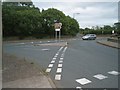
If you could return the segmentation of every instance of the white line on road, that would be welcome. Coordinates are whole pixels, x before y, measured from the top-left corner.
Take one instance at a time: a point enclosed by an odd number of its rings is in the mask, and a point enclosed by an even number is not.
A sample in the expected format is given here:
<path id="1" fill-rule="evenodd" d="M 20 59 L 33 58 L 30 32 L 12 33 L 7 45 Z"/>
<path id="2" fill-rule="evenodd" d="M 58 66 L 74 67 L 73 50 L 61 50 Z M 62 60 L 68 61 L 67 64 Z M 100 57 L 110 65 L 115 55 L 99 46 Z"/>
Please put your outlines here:
<path id="1" fill-rule="evenodd" d="M 63 60 L 63 58 L 60 58 L 60 60 Z"/>
<path id="2" fill-rule="evenodd" d="M 58 56 L 58 53 L 56 53 L 56 56 Z"/>
<path id="3" fill-rule="evenodd" d="M 61 80 L 61 76 L 62 75 L 59 74 L 55 75 L 55 80 Z"/>
<path id="4" fill-rule="evenodd" d="M 80 83 L 82 85 L 88 84 L 92 82 L 92 81 L 89 80 L 85 78 L 81 78 L 83 79 L 77 79 L 76 82 Z"/>
<path id="5" fill-rule="evenodd" d="M 78 87 L 80 86 L 76 87 L 76 89 L 81 89 L 83 87 Z"/>
<path id="6" fill-rule="evenodd" d="M 64 53 L 66 51 L 67 47 L 65 47 L 63 51 Z"/>
<path id="7" fill-rule="evenodd" d="M 40 49 L 43 51 L 49 51 L 51 49 Z"/>
<path id="8" fill-rule="evenodd" d="M 53 61 L 52 59 L 51 63 L 55 63 L 54 59 Z"/>
<path id="9" fill-rule="evenodd" d="M 107 73 L 114 75 L 119 75 L 119 72 L 115 71 L 111 71 Z"/>
<path id="10" fill-rule="evenodd" d="M 48 68 L 49 67 L 53 67 L 53 64 L 49 64 Z"/>
<path id="11" fill-rule="evenodd" d="M 56 60 L 56 58 L 53 58 L 53 60 Z"/>
<path id="12" fill-rule="evenodd" d="M 56 58 L 58 56 L 55 55 L 54 57 Z"/>
<path id="13" fill-rule="evenodd" d="M 60 73 L 62 72 L 62 68 L 57 68 L 57 71 L 55 72 Z"/>
<path id="14" fill-rule="evenodd" d="M 60 56 L 63 58 L 64 57 L 64 53 Z"/>
<path id="15" fill-rule="evenodd" d="M 58 64 L 58 67 L 62 67 L 62 64 Z"/>
<path id="16" fill-rule="evenodd" d="M 97 74 L 97 75 L 92 76 L 100 80 L 107 78 L 108 78 L 108 77 L 101 74 Z"/>
<path id="17" fill-rule="evenodd" d="M 59 61 L 59 63 L 63 63 L 63 61 Z"/>
<path id="18" fill-rule="evenodd" d="M 51 70 L 51 68 L 47 68 L 46 71 L 46 72 L 50 72 Z"/>
<path id="19" fill-rule="evenodd" d="M 58 51 L 60 52 L 63 48 L 62 46 Z"/>

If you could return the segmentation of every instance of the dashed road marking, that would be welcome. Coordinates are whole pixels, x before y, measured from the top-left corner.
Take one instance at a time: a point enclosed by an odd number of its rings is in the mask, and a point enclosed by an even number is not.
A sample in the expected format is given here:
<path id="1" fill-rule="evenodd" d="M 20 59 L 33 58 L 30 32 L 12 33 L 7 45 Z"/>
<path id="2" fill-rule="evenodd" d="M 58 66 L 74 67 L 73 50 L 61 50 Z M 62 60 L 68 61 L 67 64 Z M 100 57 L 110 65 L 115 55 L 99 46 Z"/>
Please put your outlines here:
<path id="1" fill-rule="evenodd" d="M 62 67 L 62 64 L 58 64 L 58 67 Z"/>
<path id="2" fill-rule="evenodd" d="M 97 74 L 97 75 L 92 76 L 100 80 L 108 78 L 108 77 L 101 74 Z"/>
<path id="3" fill-rule="evenodd" d="M 60 73 L 62 72 L 62 68 L 57 68 L 57 71 L 55 72 Z"/>
<path id="4" fill-rule="evenodd" d="M 64 57 L 64 53 L 60 56 L 63 58 Z"/>
<path id="5" fill-rule="evenodd" d="M 58 53 L 56 53 L 56 56 L 58 56 Z"/>
<path id="6" fill-rule="evenodd" d="M 32 41 L 31 43 L 33 43 Z"/>
<path id="7" fill-rule="evenodd" d="M 61 80 L 61 76 L 62 75 L 59 74 L 55 75 L 55 80 Z"/>
<path id="8" fill-rule="evenodd" d="M 53 64 L 49 64 L 48 68 L 49 67 L 53 67 Z"/>
<path id="9" fill-rule="evenodd" d="M 51 49 L 40 49 L 43 51 L 49 51 Z"/>
<path id="10" fill-rule="evenodd" d="M 56 60 L 56 58 L 53 58 L 53 60 Z"/>
<path id="11" fill-rule="evenodd" d="M 59 61 L 59 63 L 63 63 L 63 61 Z"/>
<path id="12" fill-rule="evenodd" d="M 80 86 L 76 87 L 76 89 L 81 89 L 83 87 L 78 87 Z"/>
<path id="13" fill-rule="evenodd" d="M 51 61 L 51 63 L 55 63 L 55 61 Z"/>
<path id="14" fill-rule="evenodd" d="M 46 71 L 46 72 L 50 72 L 51 70 L 51 68 L 47 68 Z"/>
<path id="15" fill-rule="evenodd" d="M 119 75 L 119 72 L 115 71 L 111 71 L 107 73 L 114 75 Z"/>
<path id="16" fill-rule="evenodd" d="M 60 58 L 60 60 L 63 60 L 63 58 Z"/>
<path id="17" fill-rule="evenodd" d="M 92 82 L 92 81 L 89 80 L 85 78 L 81 78 L 83 79 L 77 79 L 76 82 L 80 83 L 82 85 L 88 84 Z"/>
<path id="18" fill-rule="evenodd" d="M 55 55 L 54 57 L 56 58 L 58 56 Z"/>

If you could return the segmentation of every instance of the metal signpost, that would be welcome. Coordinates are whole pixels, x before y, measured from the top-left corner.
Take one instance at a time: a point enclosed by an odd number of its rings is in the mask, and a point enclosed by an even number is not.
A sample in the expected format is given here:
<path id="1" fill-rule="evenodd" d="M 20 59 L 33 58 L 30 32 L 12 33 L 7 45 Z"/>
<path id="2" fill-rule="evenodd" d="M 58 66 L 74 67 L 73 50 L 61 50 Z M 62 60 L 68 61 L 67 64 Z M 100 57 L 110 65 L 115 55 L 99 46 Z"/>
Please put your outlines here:
<path id="1" fill-rule="evenodd" d="M 55 30 L 55 38 L 57 43 L 57 39 L 58 35 L 57 35 L 59 31 L 59 43 L 60 41 L 61 35 L 61 31 L 60 31 L 62 24 L 63 23 L 57 22 L 54 24 Z"/>

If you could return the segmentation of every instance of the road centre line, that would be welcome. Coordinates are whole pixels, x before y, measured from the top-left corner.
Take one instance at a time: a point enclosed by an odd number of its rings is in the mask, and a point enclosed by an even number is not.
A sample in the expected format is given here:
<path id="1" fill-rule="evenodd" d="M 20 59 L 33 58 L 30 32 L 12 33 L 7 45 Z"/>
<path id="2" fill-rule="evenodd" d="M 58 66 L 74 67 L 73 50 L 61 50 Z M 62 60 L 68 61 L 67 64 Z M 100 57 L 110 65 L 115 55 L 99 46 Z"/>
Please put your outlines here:
<path id="1" fill-rule="evenodd" d="M 62 72 L 62 68 L 57 68 L 57 71 L 55 72 L 60 73 Z"/>
<path id="2" fill-rule="evenodd" d="M 56 58 L 53 58 L 53 60 L 56 60 Z"/>
<path id="3" fill-rule="evenodd" d="M 63 63 L 63 61 L 59 61 L 59 63 Z"/>
<path id="4" fill-rule="evenodd" d="M 53 62 L 54 64 L 57 57 L 59 54 L 59 53 L 63 48 L 62 46 L 57 52 L 51 62 L 48 66 L 48 69 L 47 67 L 46 72 L 50 72 L 52 67 L 53 67 Z M 45 50 L 47 49 L 42 49 Z M 52 64 L 51 65 L 51 63 L 52 63 Z M 61 69 L 60 68 L 60 70 L 61 70 Z M 58 71 L 59 73 L 59 70 Z"/>
<path id="5" fill-rule="evenodd" d="M 61 76 L 62 75 L 59 74 L 55 75 L 55 80 L 61 80 Z"/>
<path id="6" fill-rule="evenodd" d="M 58 64 L 58 67 L 62 67 L 62 64 Z"/>

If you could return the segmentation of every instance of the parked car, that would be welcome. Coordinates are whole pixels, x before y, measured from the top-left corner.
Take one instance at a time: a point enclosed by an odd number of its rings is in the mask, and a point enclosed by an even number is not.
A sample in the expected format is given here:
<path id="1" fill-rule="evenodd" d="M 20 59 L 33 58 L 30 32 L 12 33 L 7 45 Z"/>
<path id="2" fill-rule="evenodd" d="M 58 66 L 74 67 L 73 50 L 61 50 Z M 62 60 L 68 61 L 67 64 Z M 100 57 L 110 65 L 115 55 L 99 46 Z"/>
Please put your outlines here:
<path id="1" fill-rule="evenodd" d="M 94 34 L 87 34 L 81 38 L 84 40 L 95 40 L 96 39 L 96 35 Z"/>

